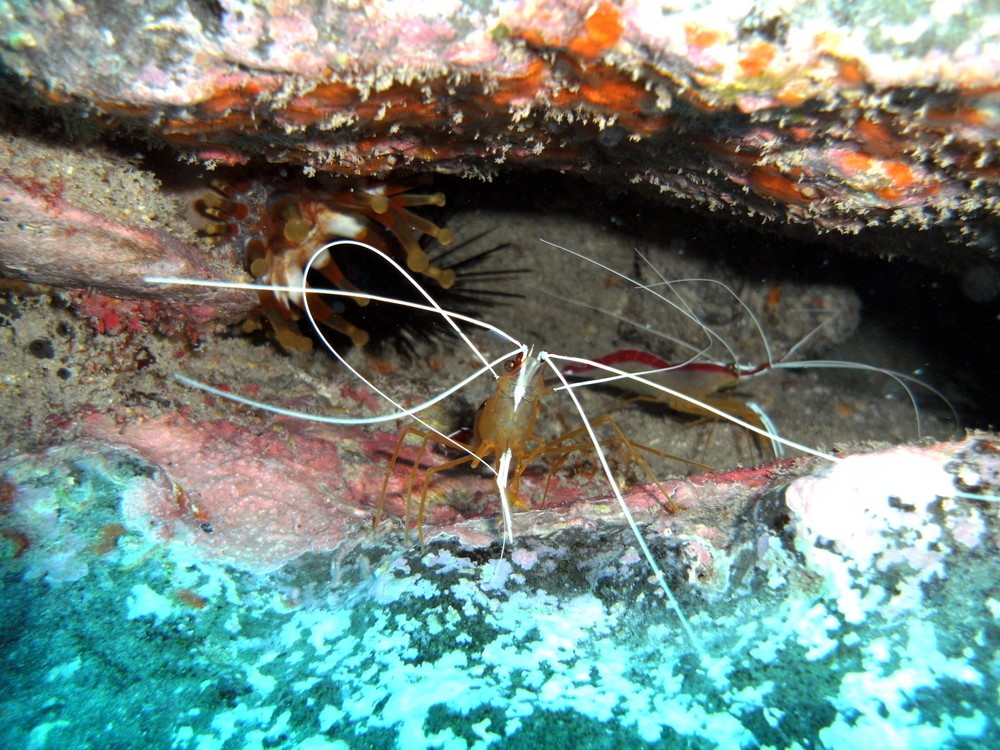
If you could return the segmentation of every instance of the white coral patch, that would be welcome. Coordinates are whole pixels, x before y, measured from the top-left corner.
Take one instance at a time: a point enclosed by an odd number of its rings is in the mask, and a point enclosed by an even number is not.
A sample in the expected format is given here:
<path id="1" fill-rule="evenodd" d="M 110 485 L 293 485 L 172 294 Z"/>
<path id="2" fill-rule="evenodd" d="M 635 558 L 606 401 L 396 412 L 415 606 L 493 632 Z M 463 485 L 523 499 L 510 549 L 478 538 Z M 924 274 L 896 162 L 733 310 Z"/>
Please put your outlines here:
<path id="1" fill-rule="evenodd" d="M 134 619 L 146 617 L 151 617 L 157 622 L 168 619 L 174 615 L 176 610 L 171 600 L 155 591 L 145 584 L 138 584 L 132 587 L 131 595 L 126 599 L 127 619 Z"/>
<path id="2" fill-rule="evenodd" d="M 912 574 L 901 582 L 890 609 L 909 610 L 921 600 L 917 584 L 943 573 L 942 531 L 931 512 L 933 504 L 941 497 L 951 497 L 955 491 L 950 476 L 936 459 L 915 449 L 899 448 L 888 452 L 850 457 L 835 465 L 829 473 L 801 478 L 789 486 L 785 498 L 796 525 L 796 548 L 804 555 L 810 568 L 825 578 L 829 594 L 835 598 L 842 613 L 850 623 L 863 622 L 866 613 L 883 603 L 884 591 L 873 583 L 876 574 L 905 562 Z"/>

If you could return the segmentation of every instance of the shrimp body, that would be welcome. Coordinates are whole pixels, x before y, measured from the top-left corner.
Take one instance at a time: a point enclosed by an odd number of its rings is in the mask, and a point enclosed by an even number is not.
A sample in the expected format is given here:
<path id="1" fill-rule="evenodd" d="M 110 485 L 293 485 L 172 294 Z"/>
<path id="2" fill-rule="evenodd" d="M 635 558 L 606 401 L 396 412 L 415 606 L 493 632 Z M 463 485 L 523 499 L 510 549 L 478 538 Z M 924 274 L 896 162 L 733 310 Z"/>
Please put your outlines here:
<path id="1" fill-rule="evenodd" d="M 507 488 L 517 498 L 517 480 L 527 467 L 526 457 L 531 453 L 524 447 L 530 442 L 541 442 L 534 434 L 541 398 L 548 390 L 544 383 L 544 369 L 542 359 L 530 349 L 524 354 L 519 354 L 508 363 L 506 372 L 500 375 L 495 392 L 479 407 L 473 426 L 472 450 L 481 460 L 494 455 L 498 458 L 493 467 L 497 470 L 501 456 L 511 453 L 514 469 Z"/>
<path id="2" fill-rule="evenodd" d="M 553 448 L 534 434 L 542 396 L 551 391 L 544 383 L 545 360 L 543 351 L 536 354 L 532 348 L 521 347 L 515 357 L 506 363 L 506 371 L 498 376 L 496 390 L 481 404 L 474 421 L 471 440 L 467 445 L 455 436 L 444 436 L 434 431 L 408 426 L 402 431 L 383 483 L 376 520 L 378 524 L 385 501 L 389 478 L 408 436 L 416 436 L 422 441 L 411 470 L 406 494 L 408 508 L 412 498 L 415 476 L 428 446 L 437 443 L 466 454 L 426 469 L 418 507 L 417 524 L 422 533 L 423 516 L 430 482 L 435 474 L 468 463 L 473 469 L 487 459 L 494 458 L 489 467 L 495 476 L 503 513 L 505 541 L 513 541 L 511 506 L 526 507 L 519 494 L 520 478 L 530 465 Z"/>
<path id="3" fill-rule="evenodd" d="M 590 364 L 572 364 L 563 368 L 563 373 L 568 376 L 606 382 L 634 395 L 635 399 L 663 403 L 673 411 L 712 420 L 736 417 L 760 429 L 756 436 L 762 449 L 776 457 L 783 455 L 780 444 L 772 441 L 771 437 L 776 431 L 770 420 L 756 404 L 734 397 L 726 392 L 736 387 L 742 379 L 758 373 L 767 367 L 741 368 L 735 365 L 695 362 L 676 364 L 670 363 L 651 353 L 640 350 L 620 350 L 596 359 Z M 598 365 L 611 366 L 625 373 L 642 375 L 642 378 L 622 377 L 607 378 Z M 680 398 L 675 392 L 684 394 L 690 398 Z"/>
<path id="4" fill-rule="evenodd" d="M 662 386 L 688 394 L 696 398 L 704 398 L 736 387 L 742 375 L 735 367 L 711 363 L 692 362 L 680 364 L 670 363 L 654 354 L 641 350 L 625 349 L 597 358 L 593 362 L 612 366 L 625 372 L 643 374 L 650 380 Z M 664 396 L 661 390 L 652 385 L 626 378 L 620 378 L 613 381 L 618 387 L 641 396 L 662 400 Z M 563 370 L 564 374 L 580 378 L 603 378 L 605 373 L 591 365 L 568 365 Z M 690 407 L 676 406 L 671 402 L 670 406 L 678 411 L 689 411 Z"/>

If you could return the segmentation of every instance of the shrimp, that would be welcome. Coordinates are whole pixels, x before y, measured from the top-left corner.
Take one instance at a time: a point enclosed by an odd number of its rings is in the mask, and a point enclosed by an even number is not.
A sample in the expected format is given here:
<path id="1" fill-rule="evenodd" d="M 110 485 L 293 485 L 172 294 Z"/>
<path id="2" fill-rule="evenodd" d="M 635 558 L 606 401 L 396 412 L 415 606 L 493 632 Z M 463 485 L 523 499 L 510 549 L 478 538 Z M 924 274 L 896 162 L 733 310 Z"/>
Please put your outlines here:
<path id="1" fill-rule="evenodd" d="M 293 287 L 269 288 L 270 292 L 286 292 L 301 295 L 305 315 L 316 330 L 320 329 L 311 309 L 310 299 L 314 294 L 367 299 L 433 313 L 452 329 L 482 364 L 472 374 L 412 408 L 383 390 L 356 369 L 320 334 L 319 341 L 356 379 L 391 407 L 382 414 L 368 417 L 316 415 L 261 402 L 179 375 L 179 381 L 225 399 L 283 415 L 337 425 L 371 425 L 406 418 L 421 426 L 405 427 L 389 465 L 390 472 L 398 460 L 406 436 L 415 435 L 422 441 L 410 475 L 408 493 L 412 496 L 416 473 L 428 446 L 435 443 L 464 454 L 425 471 L 420 502 L 422 515 L 430 483 L 439 472 L 468 463 L 472 466 L 484 465 L 493 475 L 501 501 L 504 544 L 514 542 L 512 508 L 521 503 L 517 484 L 529 465 L 544 457 L 554 457 L 555 465 L 586 445 L 594 450 L 601 471 L 639 550 L 685 634 L 699 656 L 705 657 L 707 652 L 670 586 L 622 494 L 603 449 L 610 441 L 599 439 L 595 429 L 603 424 L 611 425 L 617 436 L 611 439 L 627 446 L 635 457 L 639 451 L 606 415 L 590 420 L 576 392 L 580 384 L 571 384 L 565 372 L 571 368 L 590 367 L 612 379 L 621 379 L 740 426 L 765 438 L 831 462 L 840 462 L 840 458 L 784 438 L 699 399 L 651 379 L 648 373 L 634 373 L 610 363 L 553 353 L 526 345 L 490 323 L 442 308 L 396 261 L 374 247 L 354 240 L 339 240 L 319 249 L 307 265 L 301 284 Z M 344 243 L 376 255 L 411 283 L 425 302 L 404 301 L 355 291 L 309 289 L 304 280 L 319 255 Z M 468 444 L 444 434 L 420 414 L 488 373 L 497 380 L 495 391 L 484 403 L 477 416 L 472 439 Z M 541 400 L 552 391 L 566 395 L 582 424 L 555 441 L 543 442 L 535 433 Z M 475 346 L 460 324 L 486 331 L 512 348 L 492 360 Z M 148 277 L 147 283 L 258 289 L 259 285 L 201 280 Z M 510 360 L 506 372 L 497 373 L 498 364 Z M 552 386 L 545 382 L 545 372 L 552 378 Z M 387 490 L 383 485 L 381 504 Z"/>
<path id="2" fill-rule="evenodd" d="M 771 436 L 778 434 L 775 424 L 759 405 L 750 400 L 733 394 L 734 389 L 745 382 L 775 370 L 844 369 L 873 372 L 891 378 L 904 390 L 913 407 L 918 438 L 923 435 L 923 425 L 915 388 L 924 390 L 938 398 L 951 413 L 956 432 L 960 431 L 960 421 L 956 409 L 942 392 L 916 377 L 890 369 L 845 360 L 808 360 L 792 361 L 792 357 L 833 319 L 821 321 L 779 357 L 774 356 L 762 326 L 754 312 L 730 287 L 714 279 L 667 280 L 638 250 L 637 255 L 660 279 L 659 284 L 674 291 L 679 284 L 700 282 L 718 286 L 741 307 L 759 335 L 765 355 L 765 361 L 749 365 L 741 363 L 734 349 L 716 331 L 699 319 L 680 295 L 677 302 L 655 289 L 653 284 L 644 284 L 606 265 L 573 250 L 542 240 L 545 244 L 584 260 L 652 295 L 695 323 L 706 335 L 708 342 L 703 349 L 671 336 L 669 341 L 694 352 L 688 360 L 671 362 L 647 350 L 621 349 L 595 358 L 595 362 L 613 366 L 633 374 L 641 374 L 657 385 L 651 386 L 634 377 L 609 377 L 593 365 L 568 366 L 563 373 L 575 379 L 586 379 L 590 384 L 607 383 L 629 393 L 636 400 L 654 401 L 665 405 L 673 411 L 709 419 L 716 418 L 701 405 L 709 404 L 730 415 L 752 424 Z M 757 432 L 761 448 L 775 457 L 783 457 L 782 443 Z M 729 362 L 703 359 L 713 344 L 722 344 L 729 354 Z M 609 315 L 635 328 L 647 328 L 636 321 L 613 315 L 608 311 L 573 300 L 564 300 Z M 667 395 L 659 386 L 682 392 L 694 398 L 697 403 Z"/>
<path id="3" fill-rule="evenodd" d="M 423 504 L 431 477 L 442 470 L 468 462 L 474 466 L 484 463 L 494 476 L 501 501 L 504 543 L 513 542 L 512 503 L 520 501 L 516 485 L 529 465 L 545 455 L 555 455 L 557 462 L 585 443 L 594 449 L 600 468 L 641 553 L 690 642 L 701 657 L 706 653 L 649 547 L 619 487 L 604 451 L 594 428 L 604 424 L 615 425 L 606 415 L 591 421 L 563 372 L 564 366 L 589 364 L 615 377 L 633 377 L 685 402 L 696 403 L 695 399 L 609 365 L 533 349 L 489 323 L 442 308 L 396 261 L 376 248 L 354 240 L 339 240 L 319 249 L 307 265 L 303 280 L 318 257 L 339 245 L 348 244 L 376 255 L 410 281 L 426 303 L 404 301 L 353 291 L 308 289 L 304 280 L 295 287 L 269 287 L 269 291 L 301 294 L 305 313 L 315 330 L 321 330 L 311 310 L 310 297 L 318 294 L 367 299 L 439 314 L 483 364 L 472 374 L 417 406 L 407 407 L 373 383 L 347 361 L 321 334 L 320 340 L 330 353 L 358 380 L 392 407 L 392 411 L 369 417 L 348 417 L 311 414 L 258 401 L 179 375 L 178 381 L 228 400 L 286 416 L 339 425 L 368 425 L 410 418 L 422 427 L 406 429 L 422 438 L 421 453 L 432 440 L 466 455 L 430 470 L 424 481 Z M 467 445 L 445 435 L 420 416 L 421 412 L 451 395 L 488 372 L 498 380 L 497 389 L 480 410 L 472 443 Z M 534 434 L 540 396 L 548 389 L 541 376 L 547 370 L 570 400 L 583 425 L 553 442 L 541 443 Z M 485 330 L 516 348 L 500 357 L 489 361 L 459 326 L 461 322 Z M 260 285 L 234 282 L 148 277 L 147 283 L 257 289 Z M 767 434 L 764 430 L 730 416 L 706 403 L 701 406 L 718 417 L 729 418 L 750 430 Z M 833 462 L 839 458 L 775 436 L 776 440 Z M 513 356 L 513 364 L 503 376 L 493 368 Z M 629 446 L 620 429 L 616 429 L 618 438 Z M 401 441 L 392 459 L 398 460 Z M 637 456 L 634 445 L 629 450 Z"/>
<path id="4" fill-rule="evenodd" d="M 580 429 L 569 431 L 557 439 L 546 441 L 534 433 L 543 398 L 553 391 L 545 381 L 546 361 L 541 354 L 530 347 L 520 351 L 506 365 L 506 371 L 498 376 L 496 390 L 482 403 L 476 414 L 469 444 L 462 443 L 455 436 L 443 436 L 436 431 L 407 426 L 400 434 L 382 485 L 375 520 L 377 527 L 383 514 L 389 480 L 408 437 L 415 436 L 421 441 L 408 478 L 404 527 L 409 528 L 409 509 L 413 496 L 415 479 L 429 445 L 436 444 L 462 451 L 465 455 L 425 469 L 416 524 L 422 538 L 423 521 L 429 487 L 435 474 L 469 463 L 473 469 L 490 457 L 495 458 L 490 468 L 496 476 L 504 523 L 504 543 L 513 542 L 512 506 L 525 509 L 529 504 L 520 497 L 519 482 L 526 470 L 540 458 L 552 458 L 541 503 L 545 503 L 553 474 L 571 453 L 591 448 L 590 443 L 576 441 L 583 435 Z M 631 441 L 608 414 L 589 420 L 590 427 L 608 426 L 615 435 L 600 444 L 619 443 L 625 447 L 633 461 L 639 464 L 663 496 L 667 495 L 639 451 L 678 460 L 676 456 Z M 696 462 L 685 461 L 707 471 L 712 469 Z"/>
<path id="5" fill-rule="evenodd" d="M 726 393 L 738 385 L 742 376 L 737 366 L 703 362 L 670 363 L 647 351 L 626 349 L 596 358 L 597 363 L 615 366 L 627 372 L 646 374 L 658 387 L 653 387 L 629 378 L 614 378 L 610 382 L 635 395 L 630 400 L 645 400 L 665 404 L 673 411 L 714 420 L 715 415 L 705 410 L 701 404 L 707 404 L 754 425 L 764 432 L 775 433 L 775 427 L 766 413 L 755 402 L 737 400 Z M 593 365 L 570 366 L 563 369 L 564 375 L 600 382 L 609 382 Z M 770 451 L 772 457 L 781 457 L 783 453 L 782 445 L 758 433 L 763 450 Z M 659 387 L 665 387 L 687 394 L 700 403 L 694 403 L 664 394 Z"/>
<path id="6" fill-rule="evenodd" d="M 416 525 L 422 531 L 427 492 L 434 474 L 467 463 L 474 469 L 487 458 L 496 457 L 490 468 L 496 476 L 503 515 L 504 541 L 513 541 L 511 504 L 523 505 L 518 490 L 519 479 L 533 459 L 535 452 L 526 447 L 532 442 L 542 442 L 534 435 L 542 394 L 545 389 L 543 360 L 530 348 L 519 352 L 507 364 L 507 371 L 498 377 L 496 390 L 480 406 L 474 422 L 472 441 L 468 446 L 453 438 L 441 435 L 436 431 L 407 426 L 402 431 L 389 464 L 381 490 L 375 522 L 377 527 L 384 508 L 388 483 L 407 437 L 414 435 L 422 439 L 410 476 L 407 492 L 407 528 L 416 470 L 420 465 L 427 447 L 432 442 L 463 451 L 466 455 L 426 469 Z"/>

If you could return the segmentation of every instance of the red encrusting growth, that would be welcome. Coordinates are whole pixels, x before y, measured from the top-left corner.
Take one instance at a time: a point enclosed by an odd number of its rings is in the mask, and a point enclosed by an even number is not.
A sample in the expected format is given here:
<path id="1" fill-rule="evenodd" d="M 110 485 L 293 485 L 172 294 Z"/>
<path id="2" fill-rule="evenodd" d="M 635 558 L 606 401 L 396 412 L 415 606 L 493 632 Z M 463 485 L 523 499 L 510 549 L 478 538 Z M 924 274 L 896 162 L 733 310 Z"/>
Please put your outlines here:
<path id="1" fill-rule="evenodd" d="M 102 527 L 97 540 L 89 550 L 94 554 L 100 556 L 107 554 L 117 548 L 118 540 L 129 532 L 125 526 L 119 523 L 110 523 Z"/>
<path id="2" fill-rule="evenodd" d="M 623 27 L 620 13 L 611 2 L 601 2 L 593 10 L 584 21 L 584 34 L 570 41 L 568 47 L 571 52 L 586 57 L 595 57 L 607 51 L 618 43 L 623 31 Z"/>
<path id="3" fill-rule="evenodd" d="M 799 205 L 805 205 L 816 198 L 815 190 L 809 186 L 800 184 L 799 175 L 793 174 L 787 174 L 775 164 L 753 166 L 749 173 L 749 186 L 757 194 L 780 203 Z"/>
<path id="4" fill-rule="evenodd" d="M 739 64 L 744 74 L 749 77 L 756 77 L 761 76 L 767 71 L 770 64 L 774 59 L 776 54 L 774 45 L 763 41 L 759 41 L 750 46 L 745 55 L 739 60 Z"/>
<path id="5" fill-rule="evenodd" d="M 208 604 L 208 600 L 196 592 L 186 588 L 182 588 L 174 591 L 174 595 L 176 599 L 191 609 L 198 610 L 205 608 Z"/>
<path id="6" fill-rule="evenodd" d="M 347 5 L 264 3 L 241 9 L 244 22 L 213 32 L 194 22 L 178 34 L 188 48 L 201 50 L 196 67 L 179 55 L 138 56 L 132 39 L 123 42 L 118 75 L 79 70 L 64 76 L 45 57 L 101 34 L 109 10 L 85 15 L 71 28 L 26 16 L 21 20 L 41 42 L 37 52 L 9 51 L 45 106 L 82 106 L 108 126 L 135 126 L 218 163 L 241 164 L 257 160 L 306 167 L 352 177 L 426 172 L 488 174 L 503 165 L 585 172 L 596 180 L 645 183 L 706 206 L 854 232 L 861 223 L 923 224 L 962 220 L 953 237 L 990 232 L 976 212 L 990 201 L 1000 178 L 994 154 L 999 124 L 989 21 L 926 51 L 916 44 L 899 53 L 869 46 L 847 18 L 833 22 L 818 6 L 802 15 L 777 11 L 772 15 L 714 13 L 712 4 L 661 9 L 650 3 L 567 0 L 560 2 L 458 4 L 446 11 L 404 19 Z M 855 148 L 874 159 L 909 167 L 912 177 L 896 166 L 877 167 L 885 182 L 830 170 L 835 153 Z M 330 18 L 338 19 L 334 31 L 286 38 L 289 28 L 330 28 Z M 760 127 L 774 136 L 766 146 L 749 142 Z M 247 46 L 261 32 L 272 41 L 267 45 Z M 808 159 L 801 175 L 791 171 Z M 769 174 L 763 164 L 781 166 Z"/>

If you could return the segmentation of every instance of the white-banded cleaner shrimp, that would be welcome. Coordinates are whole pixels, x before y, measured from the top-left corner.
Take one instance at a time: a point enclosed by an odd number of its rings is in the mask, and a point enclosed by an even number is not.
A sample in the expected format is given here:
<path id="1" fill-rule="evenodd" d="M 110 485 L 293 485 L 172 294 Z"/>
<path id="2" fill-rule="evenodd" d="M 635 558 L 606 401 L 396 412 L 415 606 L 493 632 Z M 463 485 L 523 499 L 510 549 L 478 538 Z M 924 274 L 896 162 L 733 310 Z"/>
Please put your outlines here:
<path id="1" fill-rule="evenodd" d="M 767 412 L 745 397 L 729 395 L 733 389 L 778 371 L 805 371 L 831 369 L 878 376 L 872 381 L 896 387 L 882 397 L 896 402 L 867 400 L 866 408 L 897 413 L 896 423 L 905 426 L 908 408 L 910 428 L 887 437 L 895 442 L 925 436 L 922 401 L 937 407 L 931 433 L 943 437 L 960 431 L 958 413 L 942 392 L 915 376 L 885 367 L 834 359 L 795 359 L 818 339 L 843 340 L 853 329 L 855 321 L 842 321 L 846 311 L 815 305 L 794 310 L 802 316 L 798 339 L 792 342 L 786 334 L 780 346 L 771 342 L 764 319 L 778 315 L 773 299 L 757 300 L 755 305 L 748 304 L 726 281 L 706 278 L 669 279 L 639 250 L 634 255 L 641 262 L 627 274 L 607 264 L 560 245 L 542 240 L 545 244 L 580 260 L 636 295 L 651 298 L 673 317 L 690 320 L 694 333 L 685 339 L 656 332 L 649 317 L 639 318 L 578 300 L 564 299 L 568 304 L 585 307 L 606 315 L 646 338 L 626 339 L 628 346 L 587 352 L 601 363 L 615 365 L 679 390 L 775 433 L 776 429 Z M 867 418 L 859 409 L 856 413 L 834 393 L 821 393 L 822 397 L 814 406 L 801 401 L 800 411 L 812 410 L 826 423 L 842 422 L 841 436 L 834 433 L 827 440 L 885 440 L 887 435 L 857 433 L 848 422 Z M 675 411 L 705 418 L 705 411 L 677 399 L 664 399 L 634 379 L 624 378 L 618 382 L 620 390 L 638 399 L 659 401 Z M 749 335 L 744 335 L 730 320 L 706 322 L 701 312 L 706 298 L 736 311 L 733 317 Z M 566 374 L 615 386 L 614 380 L 593 367 L 572 367 Z M 772 398 L 769 407 L 787 413 L 788 398 Z M 800 439 L 815 445 L 819 438 L 806 435 Z M 781 456 L 780 444 L 772 443 L 773 455 Z M 738 344 L 730 341 L 734 330 L 742 336 Z M 846 318 L 856 317 L 857 309 L 847 309 Z M 774 297 L 780 295 L 781 287 L 774 286 Z"/>
<path id="2" fill-rule="evenodd" d="M 551 451 L 557 459 L 584 439 L 589 442 L 610 490 L 656 580 L 695 647 L 702 652 L 701 641 L 692 629 L 631 512 L 602 447 L 608 440 L 597 437 L 595 426 L 602 420 L 589 418 L 574 388 L 570 388 L 561 371 L 569 364 L 590 364 L 616 376 L 628 376 L 624 371 L 579 358 L 534 350 L 491 324 L 442 309 L 426 291 L 418 290 L 428 304 L 405 302 L 354 292 L 308 289 L 303 285 L 279 291 L 301 294 L 306 301 L 314 294 L 361 297 L 437 313 L 460 336 L 482 365 L 469 376 L 442 391 L 435 397 L 413 407 L 404 406 L 401 400 L 386 392 L 352 366 L 323 338 L 331 354 L 349 369 L 354 378 L 392 408 L 384 413 L 368 417 L 317 415 L 260 402 L 178 375 L 185 384 L 242 404 L 288 416 L 340 425 L 372 424 L 408 418 L 420 425 L 419 434 L 425 444 L 430 436 L 443 445 L 467 455 L 461 462 L 484 463 L 495 476 L 502 512 L 502 535 L 505 545 L 514 541 L 511 500 L 518 479 L 530 463 Z M 453 439 L 424 419 L 420 413 L 488 372 L 496 374 L 495 367 L 514 357 L 513 373 L 522 372 L 532 377 L 541 370 L 548 370 L 548 377 L 559 383 L 580 419 L 580 427 L 570 432 L 572 444 L 549 451 L 544 447 L 539 454 L 525 447 L 526 436 L 531 432 L 536 411 L 535 400 L 525 397 L 540 384 L 515 377 L 511 390 L 500 393 L 504 408 L 516 413 L 521 408 L 528 410 L 525 418 L 510 416 L 493 420 L 500 430 L 484 436 L 491 450 L 484 450 L 482 441 L 470 447 Z M 499 357 L 487 358 L 458 324 L 485 331 L 504 342 L 509 348 Z M 149 283 L 170 283 L 253 288 L 253 284 L 220 283 L 204 280 L 149 278 Z M 406 274 L 395 262 L 374 248 L 352 241 L 341 241 L 370 252 L 396 267 L 400 274 Z M 790 442 L 792 447 L 835 462 L 836 457 Z M 651 384 L 673 397 L 687 399 L 685 395 Z M 763 432 L 758 427 L 735 420 L 748 430 Z M 706 409 L 716 412 L 720 418 L 732 418 L 705 404 Z M 312 322 L 309 306 L 304 304 L 306 314 Z M 494 458 L 492 465 L 485 463 L 485 458 Z"/>
<path id="3" fill-rule="evenodd" d="M 426 303 L 403 302 L 361 293 L 336 290 L 311 290 L 302 285 L 286 291 L 303 295 L 305 312 L 311 321 L 308 300 L 314 293 L 338 296 L 357 296 L 435 313 L 457 333 L 481 363 L 473 373 L 441 391 L 438 395 L 414 406 L 405 405 L 402 399 L 380 387 L 352 366 L 331 346 L 330 353 L 349 369 L 358 382 L 390 406 L 383 413 L 365 417 L 321 415 L 283 408 L 248 398 L 181 376 L 182 382 L 225 399 L 288 416 L 338 425 L 372 424 L 410 418 L 421 426 L 419 436 L 425 445 L 431 434 L 434 441 L 466 455 L 461 462 L 482 463 L 495 475 L 496 488 L 501 500 L 501 536 L 505 545 L 515 542 L 510 492 L 523 470 L 517 462 L 532 454 L 524 446 L 502 445 L 494 436 L 492 452 L 456 441 L 423 417 L 423 412 L 490 371 L 498 378 L 496 370 L 502 362 L 514 359 L 513 373 L 528 365 L 523 371 L 529 374 L 546 368 L 581 420 L 576 434 L 589 442 L 612 495 L 658 585 L 678 618 L 688 638 L 699 653 L 705 653 L 703 640 L 695 631 L 676 598 L 659 563 L 651 550 L 622 492 L 602 446 L 606 444 L 595 432 L 594 424 L 600 419 L 591 419 L 578 396 L 576 387 L 571 388 L 561 372 L 570 364 L 593 366 L 617 377 L 630 377 L 674 398 L 696 402 L 685 395 L 614 367 L 589 360 L 532 349 L 492 324 L 442 309 L 428 293 L 420 291 Z M 529 416 L 535 415 L 533 402 L 525 398 L 532 384 L 515 377 L 510 393 L 498 391 L 505 405 L 515 411 L 524 406 Z M 829 461 L 839 461 L 836 457 L 769 434 L 752 425 L 736 420 L 706 404 L 697 405 L 721 417 L 733 421 L 747 429 Z M 472 339 L 479 338 L 475 331 L 483 332 L 500 341 L 504 350 L 500 356 L 487 356 Z M 149 283 L 192 283 L 214 286 L 254 287 L 250 284 L 221 284 L 212 281 L 150 278 Z M 500 420 L 502 434 L 522 441 L 526 440 L 519 426 Z M 363 251 L 378 253 L 375 249 L 353 241 L 344 241 Z M 520 418 L 515 416 L 514 422 L 522 426 Z M 463 326 L 474 330 L 465 334 Z"/>

